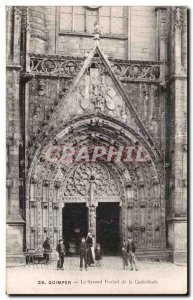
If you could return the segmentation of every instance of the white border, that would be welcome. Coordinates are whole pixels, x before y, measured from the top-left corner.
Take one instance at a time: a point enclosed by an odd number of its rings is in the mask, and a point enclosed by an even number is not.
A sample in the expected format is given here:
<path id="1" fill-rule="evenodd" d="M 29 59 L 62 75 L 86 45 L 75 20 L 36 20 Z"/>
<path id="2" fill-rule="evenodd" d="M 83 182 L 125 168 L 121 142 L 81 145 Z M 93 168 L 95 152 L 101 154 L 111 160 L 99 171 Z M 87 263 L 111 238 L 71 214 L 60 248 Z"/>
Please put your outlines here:
<path id="1" fill-rule="evenodd" d="M 10 5 L 10 6 L 19 5 L 37 5 L 35 6 L 46 5 L 54 6 L 61 5 L 112 5 L 125 5 L 132 6 L 140 5 L 145 6 L 149 5 L 153 6 L 158 5 L 164 6 L 168 5 L 175 6 L 187 6 L 191 10 L 193 6 L 193 1 L 189 0 L 185 0 L 181 1 L 177 0 L 163 0 L 159 2 L 154 0 L 145 1 L 135 0 L 126 1 L 116 0 L 106 1 L 96 0 L 98 1 L 90 0 L 85 0 L 81 1 L 75 0 L 66 1 L 66 0 L 61 1 L 57 0 L 54 1 L 46 0 L 20 1 L 22 0 L 14 1 L 9 1 L 1 0 L 0 5 L 0 25 L 1 23 L 0 38 L 1 43 L 0 52 L 1 68 L 0 91 L 1 96 L 0 101 L 0 121 L 1 119 L 0 128 L 0 151 L 1 155 L 0 172 L 0 188 L 1 194 L 0 219 L 1 223 L 0 230 L 0 252 L 0 293 L 1 299 L 7 299 L 8 295 L 5 295 L 5 227 L 6 195 L 5 191 L 6 163 L 6 157 L 5 153 L 6 148 L 5 135 L 6 109 L 5 110 L 6 98 L 6 93 L 5 84 L 6 80 L 5 73 L 5 12 L 5 6 Z M 192 127 L 191 116 L 193 116 L 193 109 L 191 105 L 191 99 L 189 99 L 190 107 L 190 134 Z M 189 83 L 190 97 L 192 90 L 192 77 Z M 191 238 L 193 233 L 192 226 L 190 226 L 190 232 Z M 190 32 L 189 44 L 192 39 L 192 32 Z M 192 27 L 192 23 L 190 18 L 189 31 Z M 193 276 L 190 276 L 191 281 L 190 284 L 191 288 L 193 282 L 192 278 Z M 193 69 L 192 63 L 190 61 L 190 70 Z M 190 144 L 190 149 L 193 149 L 192 140 Z M 139 299 L 142 297 L 128 297 L 135 299 Z M 41 299 L 41 296 L 36 296 L 36 299 Z M 191 172 L 191 164 L 189 164 L 190 174 Z M 193 53 L 190 50 L 189 57 Z M 170 297 L 164 297 L 164 299 L 170 299 Z M 189 182 L 191 187 L 192 180 Z M 57 298 L 55 295 L 51 298 Z M 72 299 L 72 297 L 64 297 L 67 298 Z M 28 297 L 22 297 L 23 299 Z M 190 213 L 192 213 L 192 208 Z"/>

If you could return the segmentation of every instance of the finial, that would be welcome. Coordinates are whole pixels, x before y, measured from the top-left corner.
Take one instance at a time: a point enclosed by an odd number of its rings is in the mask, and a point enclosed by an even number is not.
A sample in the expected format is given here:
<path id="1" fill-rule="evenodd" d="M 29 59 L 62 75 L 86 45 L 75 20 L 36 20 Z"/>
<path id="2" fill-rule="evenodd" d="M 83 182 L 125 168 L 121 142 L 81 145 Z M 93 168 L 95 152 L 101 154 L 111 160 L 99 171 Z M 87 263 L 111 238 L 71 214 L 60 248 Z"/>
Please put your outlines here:
<path id="1" fill-rule="evenodd" d="M 99 21 L 95 21 L 94 26 L 94 39 L 98 45 L 100 38 L 100 34 L 102 34 L 101 25 L 100 27 Z"/>

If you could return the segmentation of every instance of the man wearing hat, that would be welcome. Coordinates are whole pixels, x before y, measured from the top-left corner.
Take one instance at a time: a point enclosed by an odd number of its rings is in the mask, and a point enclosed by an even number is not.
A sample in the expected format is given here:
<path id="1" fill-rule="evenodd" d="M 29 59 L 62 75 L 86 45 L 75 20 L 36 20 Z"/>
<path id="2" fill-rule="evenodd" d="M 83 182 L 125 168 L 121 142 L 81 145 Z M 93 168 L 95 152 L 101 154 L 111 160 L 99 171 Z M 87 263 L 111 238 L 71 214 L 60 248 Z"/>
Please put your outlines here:
<path id="1" fill-rule="evenodd" d="M 64 262 L 64 257 L 66 253 L 66 250 L 63 239 L 60 239 L 58 244 L 56 250 L 57 251 L 59 255 L 59 259 L 57 263 L 57 270 L 62 269 L 60 270 L 64 270 L 63 266 Z"/>
<path id="2" fill-rule="evenodd" d="M 82 272 L 83 266 L 83 262 L 84 260 L 85 270 L 87 270 L 87 260 L 88 246 L 86 242 L 85 237 L 82 237 L 80 247 L 80 269 Z"/>

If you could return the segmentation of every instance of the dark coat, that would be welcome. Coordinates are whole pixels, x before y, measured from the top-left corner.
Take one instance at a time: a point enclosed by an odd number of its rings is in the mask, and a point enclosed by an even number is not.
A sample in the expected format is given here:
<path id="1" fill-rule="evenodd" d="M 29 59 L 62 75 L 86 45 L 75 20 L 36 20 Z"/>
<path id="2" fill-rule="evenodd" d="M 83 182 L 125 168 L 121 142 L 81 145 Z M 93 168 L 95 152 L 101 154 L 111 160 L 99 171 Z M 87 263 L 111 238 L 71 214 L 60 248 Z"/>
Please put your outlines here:
<path id="1" fill-rule="evenodd" d="M 102 258 L 102 252 L 100 247 L 100 251 L 98 248 L 97 250 L 97 246 L 95 249 L 95 260 L 101 260 Z"/>
<path id="2" fill-rule="evenodd" d="M 129 253 L 130 252 L 135 253 L 136 249 L 133 239 L 132 241 L 127 243 L 127 252 Z"/>
<path id="3" fill-rule="evenodd" d="M 44 251 L 46 252 L 48 250 L 50 252 L 52 248 L 51 247 L 51 243 L 46 240 L 45 240 L 42 247 L 43 247 Z"/>
<path id="4" fill-rule="evenodd" d="M 60 244 L 60 242 L 57 246 L 56 251 L 60 254 L 65 254 L 66 252 L 66 248 L 64 244 Z"/>
<path id="5" fill-rule="evenodd" d="M 91 237 L 87 237 L 86 242 L 90 248 L 91 247 L 93 246 L 93 241 Z"/>
<path id="6" fill-rule="evenodd" d="M 80 254 L 87 253 L 88 251 L 88 246 L 86 242 L 82 243 L 84 242 L 81 242 L 79 250 L 80 252 Z"/>

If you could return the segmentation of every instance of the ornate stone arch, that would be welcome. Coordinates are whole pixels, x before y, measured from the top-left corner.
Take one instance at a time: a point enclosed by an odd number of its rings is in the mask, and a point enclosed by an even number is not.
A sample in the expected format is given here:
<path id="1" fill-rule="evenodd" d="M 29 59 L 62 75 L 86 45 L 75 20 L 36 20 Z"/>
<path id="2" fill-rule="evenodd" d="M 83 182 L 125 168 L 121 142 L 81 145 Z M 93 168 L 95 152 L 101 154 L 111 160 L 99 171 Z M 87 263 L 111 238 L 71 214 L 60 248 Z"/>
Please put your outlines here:
<path id="1" fill-rule="evenodd" d="M 123 240 L 132 234 L 139 248 L 144 249 L 155 249 L 159 247 L 165 248 L 165 202 L 163 188 L 163 172 L 160 159 L 155 150 L 151 148 L 139 132 L 117 120 L 98 113 L 94 115 L 83 116 L 61 125 L 58 129 L 52 132 L 37 149 L 30 167 L 27 180 L 26 214 L 27 226 L 27 245 L 31 246 L 34 238 L 34 247 L 40 247 L 43 239 L 47 235 L 51 236 L 54 244 L 61 234 L 61 210 L 63 206 L 64 191 L 66 186 L 64 178 L 67 178 L 71 171 L 75 170 L 75 166 L 68 167 L 59 163 L 54 164 L 46 161 L 43 150 L 48 144 L 57 145 L 61 143 L 67 143 L 85 145 L 92 143 L 102 143 L 106 145 L 110 145 L 114 143 L 121 145 L 127 144 L 132 145 L 139 143 L 143 145 L 149 157 L 148 161 L 143 163 L 132 163 L 126 164 L 122 162 L 116 163 L 114 162 L 108 165 L 111 174 L 116 174 L 119 184 L 122 208 L 121 215 L 121 236 Z M 35 225 L 32 221 L 33 213 L 37 216 Z M 48 213 L 44 217 L 44 211 Z M 43 226 L 46 225 L 46 219 L 49 226 Z M 55 217 L 58 221 L 53 220 Z"/>
<path id="2" fill-rule="evenodd" d="M 97 42 L 94 48 L 85 60 L 83 66 L 67 91 L 63 95 L 49 117 L 48 123 L 43 123 L 39 134 L 29 156 L 29 170 L 27 175 L 26 198 L 27 244 L 34 236 L 34 246 L 39 248 L 45 235 L 50 235 L 54 243 L 61 234 L 61 208 L 63 204 L 68 188 L 66 181 L 71 175 L 71 168 L 76 179 L 78 172 L 82 175 L 86 163 L 69 166 L 58 161 L 47 161 L 45 150 L 51 147 L 57 147 L 57 154 L 60 158 L 61 153 L 59 149 L 60 145 L 67 144 L 83 146 L 102 145 L 108 147 L 112 145 L 116 147 L 131 146 L 137 148 L 142 146 L 146 154 L 146 162 L 133 162 L 115 161 L 104 166 L 101 161 L 97 164 L 103 171 L 102 176 L 108 180 L 105 174 L 116 174 L 115 183 L 119 185 L 122 208 L 121 213 L 121 230 L 120 234 L 124 240 L 129 235 L 133 236 L 138 247 L 146 251 L 158 248 L 165 248 L 165 211 L 163 158 L 153 139 L 138 114 L 114 73 L 111 64 L 105 56 Z M 90 193 L 90 211 L 91 225 L 94 224 L 95 212 L 95 203 Z M 79 202 L 90 191 L 82 184 L 78 189 Z M 92 173 L 95 167 L 91 164 L 91 175 L 85 175 L 85 181 L 89 182 L 96 181 L 96 177 Z M 77 197 L 77 186 L 70 185 L 71 190 Z"/>

